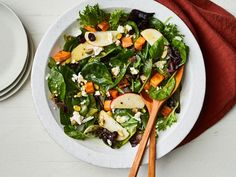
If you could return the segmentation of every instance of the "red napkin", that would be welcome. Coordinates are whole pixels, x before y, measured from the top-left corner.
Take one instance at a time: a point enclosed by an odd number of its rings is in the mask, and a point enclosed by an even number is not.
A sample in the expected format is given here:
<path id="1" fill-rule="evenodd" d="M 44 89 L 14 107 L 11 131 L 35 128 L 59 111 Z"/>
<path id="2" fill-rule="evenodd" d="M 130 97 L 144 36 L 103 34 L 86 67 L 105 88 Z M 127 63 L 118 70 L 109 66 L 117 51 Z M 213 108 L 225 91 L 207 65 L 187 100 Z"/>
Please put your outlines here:
<path id="1" fill-rule="evenodd" d="M 176 13 L 188 26 L 195 36 L 199 44 L 203 54 L 206 70 L 206 94 L 202 110 L 197 122 L 189 134 L 180 144 L 180 146 L 189 142 L 198 136 L 217 122 L 231 109 L 236 102 L 236 18 L 225 10 L 208 0 L 156 0 Z"/>

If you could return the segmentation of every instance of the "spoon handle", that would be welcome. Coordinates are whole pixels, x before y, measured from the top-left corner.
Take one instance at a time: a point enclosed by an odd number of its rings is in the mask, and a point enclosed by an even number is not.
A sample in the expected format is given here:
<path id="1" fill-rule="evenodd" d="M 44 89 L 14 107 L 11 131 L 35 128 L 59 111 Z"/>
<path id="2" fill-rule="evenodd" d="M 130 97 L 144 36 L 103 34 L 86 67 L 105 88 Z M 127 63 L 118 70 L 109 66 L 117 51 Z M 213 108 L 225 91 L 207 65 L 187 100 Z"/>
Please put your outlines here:
<path id="1" fill-rule="evenodd" d="M 134 160 L 128 177 L 136 177 L 138 170 L 139 169 L 142 158 L 145 151 L 146 145 L 153 127 L 153 126 L 156 121 L 156 117 L 157 113 L 161 106 L 163 102 L 164 101 L 155 101 L 157 100 L 153 101 L 153 105 L 152 108 L 153 108 L 150 115 L 146 128 L 142 137 L 142 139 L 139 145 L 139 147 Z"/>
<path id="2" fill-rule="evenodd" d="M 148 170 L 148 177 L 155 177 L 156 169 L 156 133 L 155 124 L 152 129 L 152 131 L 150 137 L 149 155 Z"/>

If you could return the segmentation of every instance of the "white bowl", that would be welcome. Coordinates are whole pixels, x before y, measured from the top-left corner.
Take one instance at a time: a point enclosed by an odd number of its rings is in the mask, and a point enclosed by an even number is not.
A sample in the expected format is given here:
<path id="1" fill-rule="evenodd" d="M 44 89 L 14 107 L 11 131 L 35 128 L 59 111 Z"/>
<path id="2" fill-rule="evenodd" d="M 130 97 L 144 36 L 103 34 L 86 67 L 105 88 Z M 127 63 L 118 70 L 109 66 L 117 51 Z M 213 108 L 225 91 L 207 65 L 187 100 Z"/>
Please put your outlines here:
<path id="1" fill-rule="evenodd" d="M 203 103 L 205 91 L 205 69 L 202 54 L 197 42 L 192 33 L 181 19 L 171 11 L 162 5 L 154 1 L 138 0 L 121 0 L 117 1 L 105 0 L 101 1 L 89 0 L 74 7 L 63 14 L 49 29 L 40 43 L 35 56 L 32 73 L 32 92 L 38 116 L 46 129 L 53 139 L 67 151 L 79 159 L 98 166 L 114 168 L 123 168 L 130 167 L 134 158 L 137 148 L 138 147 L 132 148 L 128 143 L 120 149 L 112 149 L 104 144 L 100 139 L 92 139 L 83 141 L 70 138 L 63 132 L 63 128 L 59 120 L 59 114 L 58 110 L 53 109 L 54 105 L 49 99 L 50 94 L 48 89 L 47 82 L 45 78 L 48 72 L 47 64 L 49 55 L 50 56 L 62 48 L 63 40 L 63 35 L 73 33 L 78 29 L 78 24 L 77 20 L 79 11 L 84 9 L 87 4 L 92 5 L 99 3 L 100 7 L 109 11 L 119 8 L 127 10 L 130 10 L 134 8 L 149 12 L 156 12 L 156 17 L 164 21 L 169 17 L 173 17 L 170 22 L 177 24 L 180 30 L 185 36 L 185 42 L 190 48 L 190 53 L 185 73 L 184 81 L 181 96 L 181 113 L 177 116 L 179 117 L 178 122 L 166 131 L 161 133 L 158 139 L 157 148 L 157 157 L 160 158 L 175 148 L 184 138 L 188 134 L 195 123 L 198 117 Z M 148 160 L 146 154 L 143 160 L 143 164 L 146 164 Z"/>

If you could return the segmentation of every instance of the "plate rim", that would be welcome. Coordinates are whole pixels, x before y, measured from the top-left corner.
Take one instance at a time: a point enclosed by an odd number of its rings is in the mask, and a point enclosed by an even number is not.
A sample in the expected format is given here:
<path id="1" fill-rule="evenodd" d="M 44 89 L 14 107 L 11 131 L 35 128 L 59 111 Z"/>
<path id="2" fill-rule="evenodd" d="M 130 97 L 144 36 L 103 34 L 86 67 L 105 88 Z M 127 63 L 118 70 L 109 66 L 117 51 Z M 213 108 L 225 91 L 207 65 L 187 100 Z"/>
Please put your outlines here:
<path id="1" fill-rule="evenodd" d="M 25 53 L 21 55 L 22 59 L 23 57 L 22 62 L 17 62 L 15 68 L 16 72 L 14 74 L 10 74 L 10 75 L 6 80 L 5 78 L 4 84 L 0 85 L 0 91 L 2 91 L 11 85 L 17 78 L 21 73 L 27 61 L 28 51 L 28 40 L 26 32 L 24 27 L 23 24 L 20 19 L 14 11 L 14 10 L 9 7 L 9 6 L 2 2 L 0 2 L 0 6 L 4 7 L 7 11 L 9 14 L 13 16 L 15 20 L 14 23 L 20 28 L 17 30 L 22 32 L 22 34 L 21 34 L 23 41 L 22 39 L 22 43 L 21 50 Z M 23 56 L 24 54 L 24 58 Z"/>
<path id="2" fill-rule="evenodd" d="M 105 8 L 111 7 L 105 3 L 117 4 L 113 8 L 120 7 L 120 3 L 124 3 L 126 0 L 121 0 L 117 2 L 106 0 L 99 2 L 95 0 L 87 0 L 79 3 L 63 13 L 50 27 L 46 33 L 43 37 L 39 45 L 35 55 L 35 60 L 33 66 L 31 77 L 32 78 L 31 82 L 32 92 L 33 99 L 37 114 L 43 125 L 47 130 L 50 136 L 61 146 L 68 152 L 79 159 L 94 165 L 99 166 L 113 168 L 125 168 L 130 167 L 133 159 L 127 161 L 129 162 L 124 161 L 114 165 L 108 157 L 104 157 L 104 154 L 97 154 L 97 159 L 90 158 L 93 156 L 94 158 L 94 152 L 89 149 L 87 149 L 81 145 L 79 145 L 82 154 L 75 153 L 73 148 L 67 144 L 62 144 L 66 142 L 74 146 L 76 142 L 67 137 L 61 129 L 54 119 L 50 110 L 43 97 L 37 97 L 42 93 L 40 90 L 38 83 L 38 79 L 42 79 L 39 75 L 40 72 L 44 73 L 45 72 L 42 67 L 40 70 L 35 69 L 39 66 L 38 60 L 41 56 L 41 50 L 46 48 L 44 45 L 46 41 L 50 39 L 50 35 L 51 31 L 55 26 L 60 27 L 60 21 L 65 18 L 70 12 L 75 10 L 79 11 L 83 7 L 88 4 L 94 4 L 98 3 L 102 6 L 106 5 Z M 199 52 L 200 62 L 202 70 L 202 73 L 200 74 L 200 78 L 202 82 L 199 87 L 200 89 L 200 98 L 198 102 L 198 109 L 194 111 L 195 118 L 192 122 L 188 123 L 188 127 L 183 131 L 180 132 L 177 140 L 179 142 L 174 144 L 171 142 L 167 142 L 173 144 L 166 147 L 167 149 L 165 154 L 174 149 L 187 135 L 190 131 L 194 125 L 200 113 L 203 104 L 205 93 L 206 80 L 205 73 L 205 67 L 203 57 L 199 46 L 196 40 L 191 31 L 181 18 L 176 14 L 168 8 L 158 2 L 150 1 L 148 3 L 157 5 L 161 6 L 169 11 L 174 14 L 173 16 L 179 20 L 183 24 L 184 28 L 187 28 Z M 143 2 L 147 3 L 145 0 L 132 0 L 132 2 L 139 3 Z M 147 163 L 147 156 L 144 156 L 143 163 Z M 45 116 L 51 117 L 45 120 Z M 125 8 L 133 8 L 128 6 Z M 69 26 L 70 24 L 62 26 Z M 44 106 L 40 105 L 42 102 Z M 43 111 L 40 109 L 44 109 Z"/>

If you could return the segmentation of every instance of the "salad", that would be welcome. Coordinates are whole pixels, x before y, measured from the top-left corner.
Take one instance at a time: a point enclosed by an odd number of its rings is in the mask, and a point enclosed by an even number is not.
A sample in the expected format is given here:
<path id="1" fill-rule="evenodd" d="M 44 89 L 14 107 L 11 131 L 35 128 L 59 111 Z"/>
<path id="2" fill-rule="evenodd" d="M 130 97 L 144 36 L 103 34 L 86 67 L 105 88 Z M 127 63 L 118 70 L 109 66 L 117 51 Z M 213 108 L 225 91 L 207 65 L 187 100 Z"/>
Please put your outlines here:
<path id="1" fill-rule="evenodd" d="M 78 22 L 81 26 L 77 30 L 78 35 L 64 35 L 65 42 L 63 48 L 50 58 L 48 63 L 49 73 L 47 79 L 52 101 L 56 104 L 60 112 L 60 121 L 64 128 L 64 132 L 69 136 L 73 138 L 82 140 L 90 138 L 100 138 L 106 144 L 112 148 L 119 148 L 129 142 L 134 147 L 139 143 L 148 121 L 149 113 L 140 95 L 142 92 L 152 99 L 161 100 L 168 98 L 175 87 L 175 75 L 179 68 L 183 66 L 187 61 L 189 50 L 188 46 L 183 41 L 184 36 L 179 31 L 176 25 L 168 22 L 169 18 L 164 22 L 154 17 L 155 13 L 148 13 L 135 9 L 132 10 L 128 13 L 120 9 L 109 12 L 101 9 L 98 4 L 93 6 L 87 5 L 85 9 L 79 13 L 79 17 Z M 156 129 L 157 133 L 166 129 L 177 121 L 177 115 L 180 111 L 180 95 L 181 87 L 165 103 L 158 114 L 156 125 Z"/>

